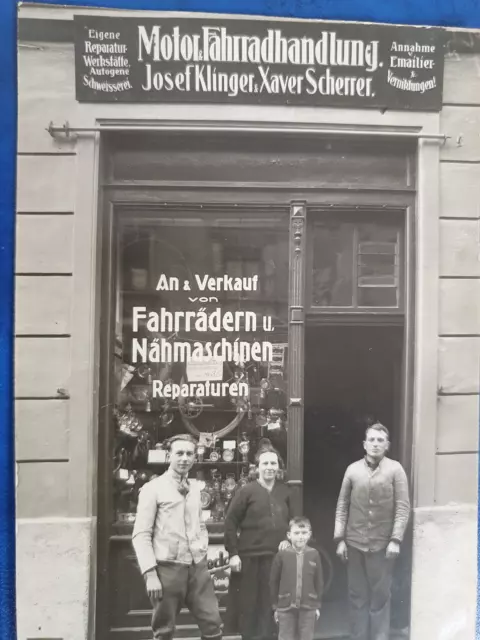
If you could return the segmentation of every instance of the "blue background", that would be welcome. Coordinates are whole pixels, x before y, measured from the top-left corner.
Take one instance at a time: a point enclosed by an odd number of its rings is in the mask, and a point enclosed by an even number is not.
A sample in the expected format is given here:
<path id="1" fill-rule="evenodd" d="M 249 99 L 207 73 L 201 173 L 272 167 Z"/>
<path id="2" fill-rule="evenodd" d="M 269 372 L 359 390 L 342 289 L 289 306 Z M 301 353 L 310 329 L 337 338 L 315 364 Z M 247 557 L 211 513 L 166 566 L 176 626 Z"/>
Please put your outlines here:
<path id="1" fill-rule="evenodd" d="M 14 578 L 14 539 L 15 535 L 14 514 L 15 470 L 14 466 L 12 417 L 13 411 L 13 376 L 12 357 L 13 335 L 13 284 L 16 126 L 16 3 L 12 0 L 0 0 L 0 263 L 0 569 L 0 639 L 11 640 L 15 637 Z M 250 0 L 49 0 L 50 5 L 92 6 L 136 9 L 196 11 L 340 20 L 435 25 L 480 28 L 480 0 Z M 477 638 L 480 638 L 480 621 L 477 616 Z"/>

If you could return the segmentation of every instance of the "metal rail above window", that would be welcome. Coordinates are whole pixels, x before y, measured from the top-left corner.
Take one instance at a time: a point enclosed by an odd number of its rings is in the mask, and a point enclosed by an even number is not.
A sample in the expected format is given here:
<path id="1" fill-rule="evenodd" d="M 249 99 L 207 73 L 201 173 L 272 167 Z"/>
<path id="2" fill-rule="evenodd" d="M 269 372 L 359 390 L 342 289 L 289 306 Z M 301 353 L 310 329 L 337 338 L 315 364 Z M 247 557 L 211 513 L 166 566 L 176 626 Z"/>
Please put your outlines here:
<path id="1" fill-rule="evenodd" d="M 450 138 L 446 134 L 426 133 L 421 131 L 409 130 L 369 129 L 358 128 L 358 129 L 303 126 L 294 127 L 274 125 L 276 126 L 246 124 L 188 123 L 163 122 L 147 124 L 130 123 L 126 124 L 108 124 L 91 127 L 78 127 L 72 126 L 67 122 L 60 126 L 51 122 L 46 129 L 53 138 L 63 137 L 69 139 L 76 135 L 105 132 L 162 132 L 178 133 L 182 132 L 227 133 L 261 133 L 280 134 L 336 136 L 378 137 L 389 138 L 408 138 L 420 140 L 436 141 L 444 143 Z"/>

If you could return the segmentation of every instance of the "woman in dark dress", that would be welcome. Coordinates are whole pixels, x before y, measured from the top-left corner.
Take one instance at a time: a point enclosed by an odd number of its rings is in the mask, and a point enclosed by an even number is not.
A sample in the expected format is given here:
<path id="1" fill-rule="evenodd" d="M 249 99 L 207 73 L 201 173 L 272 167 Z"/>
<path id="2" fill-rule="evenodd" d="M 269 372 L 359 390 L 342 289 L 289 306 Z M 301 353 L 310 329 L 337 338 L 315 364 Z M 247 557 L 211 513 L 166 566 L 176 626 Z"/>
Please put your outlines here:
<path id="1" fill-rule="evenodd" d="M 279 455 L 273 447 L 263 447 L 257 452 L 255 460 L 257 468 L 258 479 L 244 486 L 235 496 L 227 512 L 225 524 L 225 547 L 230 556 L 231 577 L 232 585 L 229 608 L 234 607 L 238 615 L 238 626 L 243 640 L 270 640 L 275 634 L 269 588 L 270 571 L 274 556 L 280 547 L 289 543 L 285 541 L 289 521 L 294 515 L 290 492 L 287 486 L 276 479 L 279 468 Z M 228 617 L 232 618 L 231 610 Z"/>

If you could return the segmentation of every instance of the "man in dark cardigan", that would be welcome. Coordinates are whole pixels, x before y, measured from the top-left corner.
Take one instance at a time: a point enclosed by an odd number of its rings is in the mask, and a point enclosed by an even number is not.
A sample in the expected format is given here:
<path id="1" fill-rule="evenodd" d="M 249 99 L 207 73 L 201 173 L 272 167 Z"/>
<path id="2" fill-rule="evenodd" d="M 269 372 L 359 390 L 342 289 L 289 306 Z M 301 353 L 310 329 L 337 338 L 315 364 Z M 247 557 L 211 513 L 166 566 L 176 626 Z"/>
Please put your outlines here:
<path id="1" fill-rule="evenodd" d="M 294 515 L 289 489 L 286 485 L 275 480 L 280 465 L 278 454 L 271 446 L 259 450 L 256 456 L 258 479 L 243 487 L 235 496 L 228 510 L 225 525 L 225 547 L 230 556 L 230 566 L 232 570 L 232 582 L 238 582 L 237 601 L 229 604 L 237 609 L 240 632 L 243 640 L 268 640 L 275 635 L 272 612 L 269 583 L 273 559 L 279 548 L 286 538 L 289 522 Z"/>

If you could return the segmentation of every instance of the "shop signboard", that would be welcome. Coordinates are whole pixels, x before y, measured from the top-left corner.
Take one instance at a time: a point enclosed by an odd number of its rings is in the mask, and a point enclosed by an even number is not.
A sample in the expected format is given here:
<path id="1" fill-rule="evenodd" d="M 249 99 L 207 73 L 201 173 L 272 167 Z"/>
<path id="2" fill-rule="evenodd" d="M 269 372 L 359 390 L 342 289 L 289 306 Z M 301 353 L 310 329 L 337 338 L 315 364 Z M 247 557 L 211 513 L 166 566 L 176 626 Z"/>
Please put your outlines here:
<path id="1" fill-rule="evenodd" d="M 83 16 L 75 16 L 76 97 L 80 102 L 108 102 L 211 103 L 321 106 L 439 111 L 441 107 L 444 63 L 443 30 L 436 28 L 308 21 L 164 17 L 148 18 Z"/>

